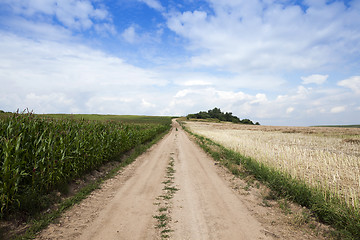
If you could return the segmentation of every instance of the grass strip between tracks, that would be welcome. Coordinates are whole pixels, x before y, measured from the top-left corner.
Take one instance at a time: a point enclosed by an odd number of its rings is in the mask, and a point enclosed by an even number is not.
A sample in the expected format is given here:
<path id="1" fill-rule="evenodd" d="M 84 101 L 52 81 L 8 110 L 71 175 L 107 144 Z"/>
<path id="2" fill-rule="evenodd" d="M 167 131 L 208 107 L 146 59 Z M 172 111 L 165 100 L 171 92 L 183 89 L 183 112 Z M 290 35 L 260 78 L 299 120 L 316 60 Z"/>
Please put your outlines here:
<path id="1" fill-rule="evenodd" d="M 265 184 L 279 197 L 283 197 L 299 204 L 311 210 L 316 217 L 322 222 L 330 225 L 336 229 L 332 234 L 335 239 L 360 239 L 360 213 L 355 209 L 349 208 L 343 201 L 326 189 L 322 189 L 311 187 L 301 180 L 293 178 L 288 174 L 259 162 L 249 157 L 246 157 L 237 152 L 226 148 L 216 143 L 209 139 L 191 132 L 182 124 L 181 124 L 185 130 L 196 138 L 198 144 L 217 161 L 229 169 L 235 176 L 244 177 L 250 175 L 254 176 L 257 180 Z"/>
<path id="2" fill-rule="evenodd" d="M 44 229 L 51 223 L 56 219 L 60 217 L 62 213 L 76 204 L 80 202 L 92 193 L 96 189 L 100 188 L 101 184 L 108 179 L 112 178 L 117 175 L 119 170 L 133 162 L 137 157 L 143 153 L 166 135 L 168 132 L 167 130 L 156 137 L 151 141 L 137 146 L 131 151 L 130 155 L 126 157 L 114 168 L 107 174 L 103 177 L 93 182 L 88 184 L 77 192 L 75 195 L 67 199 L 60 203 L 58 208 L 55 210 L 40 216 L 35 219 L 30 220 L 29 224 L 30 226 L 23 235 L 18 236 L 13 240 L 32 239 L 35 237 L 37 233 Z"/>
<path id="3" fill-rule="evenodd" d="M 174 167 L 175 161 L 171 155 L 169 162 L 166 173 L 165 181 L 161 182 L 165 185 L 164 186 L 162 195 L 161 195 L 155 199 L 158 201 L 153 204 L 158 205 L 158 215 L 153 216 L 153 218 L 157 219 L 157 223 L 156 228 L 160 230 L 161 239 L 167 239 L 171 238 L 170 233 L 174 231 L 170 227 L 171 218 L 169 214 L 170 214 L 172 206 L 171 200 L 174 196 L 174 195 L 179 189 L 173 185 L 174 183 L 174 175 L 175 171 Z M 172 156 L 175 153 L 171 153 Z"/>

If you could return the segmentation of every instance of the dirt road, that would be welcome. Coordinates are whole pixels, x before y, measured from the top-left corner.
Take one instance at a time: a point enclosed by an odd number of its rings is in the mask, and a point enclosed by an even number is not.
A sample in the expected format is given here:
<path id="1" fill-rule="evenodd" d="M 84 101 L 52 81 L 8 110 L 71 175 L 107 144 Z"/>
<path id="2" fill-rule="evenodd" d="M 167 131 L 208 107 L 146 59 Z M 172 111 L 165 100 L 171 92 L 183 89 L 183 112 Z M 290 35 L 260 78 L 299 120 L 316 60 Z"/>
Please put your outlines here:
<path id="1" fill-rule="evenodd" d="M 237 196 L 218 175 L 213 161 L 194 143 L 190 140 L 184 131 L 179 131 L 175 139 L 176 144 L 175 181 L 176 186 L 180 189 L 175 195 L 174 200 L 173 214 L 172 218 L 174 222 L 173 235 L 174 239 L 265 239 L 261 225 L 250 213 Z"/>
<path id="2" fill-rule="evenodd" d="M 161 229 L 158 220 L 153 216 L 159 216 L 159 197 L 164 195 L 164 181 L 169 171 L 169 161 L 172 160 L 175 171 L 173 175 L 173 186 L 177 189 L 172 198 L 162 202 L 166 207 L 163 213 L 167 220 L 167 233 L 171 239 L 274 239 L 264 228 L 241 198 L 241 195 L 229 187 L 229 182 L 218 174 L 218 167 L 195 143 L 191 141 L 186 133 L 179 127 L 178 123 L 173 122 L 173 129 L 163 139 L 121 172 L 118 176 L 106 182 L 101 189 L 97 190 L 80 204 L 65 213 L 58 223 L 51 225 L 40 234 L 37 239 L 161 239 Z"/>

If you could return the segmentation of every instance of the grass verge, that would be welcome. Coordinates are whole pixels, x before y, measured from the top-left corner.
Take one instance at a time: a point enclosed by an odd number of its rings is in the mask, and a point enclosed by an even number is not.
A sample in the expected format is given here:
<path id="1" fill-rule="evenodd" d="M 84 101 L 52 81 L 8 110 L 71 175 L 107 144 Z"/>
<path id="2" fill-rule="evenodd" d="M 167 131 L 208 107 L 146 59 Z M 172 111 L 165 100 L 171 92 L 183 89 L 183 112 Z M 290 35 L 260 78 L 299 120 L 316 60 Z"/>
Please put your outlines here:
<path id="1" fill-rule="evenodd" d="M 121 160 L 121 162 L 107 174 L 103 177 L 87 185 L 81 189 L 73 196 L 65 200 L 59 204 L 58 208 L 50 212 L 40 215 L 29 220 L 28 224 L 29 226 L 24 234 L 13 238 L 14 240 L 33 239 L 38 232 L 45 228 L 56 219 L 60 217 L 62 213 L 76 204 L 79 203 L 89 195 L 96 189 L 100 188 L 100 185 L 105 181 L 117 175 L 119 170 L 133 162 L 137 157 L 143 153 L 162 138 L 162 137 L 168 133 L 168 131 L 166 131 L 159 135 L 151 141 L 137 146 L 134 149 L 128 156 Z"/>
<path id="2" fill-rule="evenodd" d="M 266 185 L 279 197 L 288 199 L 301 205 L 311 210 L 316 217 L 322 222 L 330 225 L 338 231 L 333 232 L 334 239 L 360 239 L 360 214 L 358 209 L 348 207 L 343 201 L 329 191 L 325 189 L 316 188 L 308 186 L 303 180 L 292 178 L 289 174 L 282 172 L 274 168 L 270 167 L 251 158 L 242 156 L 241 154 L 226 148 L 202 136 L 197 135 L 191 132 L 182 125 L 185 130 L 195 137 L 199 145 L 217 161 L 229 169 L 234 175 L 242 177 L 252 175 L 259 181 Z"/>

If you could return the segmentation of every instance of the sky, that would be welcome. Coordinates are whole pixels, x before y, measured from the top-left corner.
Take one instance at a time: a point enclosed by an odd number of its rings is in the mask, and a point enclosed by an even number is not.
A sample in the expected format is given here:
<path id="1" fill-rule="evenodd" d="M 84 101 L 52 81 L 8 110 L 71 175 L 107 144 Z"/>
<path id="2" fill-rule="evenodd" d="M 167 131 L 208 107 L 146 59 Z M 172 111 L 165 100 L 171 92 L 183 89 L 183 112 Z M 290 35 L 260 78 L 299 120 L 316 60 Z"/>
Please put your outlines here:
<path id="1" fill-rule="evenodd" d="M 28 109 L 38 113 L 74 113 L 154 115 L 181 116 L 218 107 L 224 112 L 230 112 L 242 119 L 248 118 L 263 125 L 306 126 L 332 124 L 360 124 L 360 0 L 182 0 L 0 0 L 0 110 L 12 111 Z"/>

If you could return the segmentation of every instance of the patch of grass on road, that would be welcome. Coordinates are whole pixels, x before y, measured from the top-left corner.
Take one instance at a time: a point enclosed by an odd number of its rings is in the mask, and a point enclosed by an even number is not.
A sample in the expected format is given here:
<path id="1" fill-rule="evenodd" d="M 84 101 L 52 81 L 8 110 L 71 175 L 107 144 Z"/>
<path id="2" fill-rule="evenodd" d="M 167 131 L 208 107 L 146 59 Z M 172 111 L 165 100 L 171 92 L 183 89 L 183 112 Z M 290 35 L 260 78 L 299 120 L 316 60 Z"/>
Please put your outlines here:
<path id="1" fill-rule="evenodd" d="M 153 218 L 157 219 L 157 223 L 156 228 L 160 229 L 161 238 L 166 239 L 170 238 L 170 237 L 169 233 L 173 231 L 169 225 L 171 219 L 169 215 L 169 214 L 171 207 L 171 202 L 170 202 L 174 195 L 179 189 L 174 186 L 174 182 L 173 182 L 175 170 L 174 167 L 175 162 L 173 157 L 170 157 L 169 163 L 167 169 L 166 176 L 166 180 L 162 182 L 164 185 L 163 190 L 163 194 L 161 195 L 156 199 L 161 200 L 163 200 L 161 202 L 157 202 L 154 204 L 159 206 L 158 212 L 160 213 L 157 215 L 153 216 Z"/>

